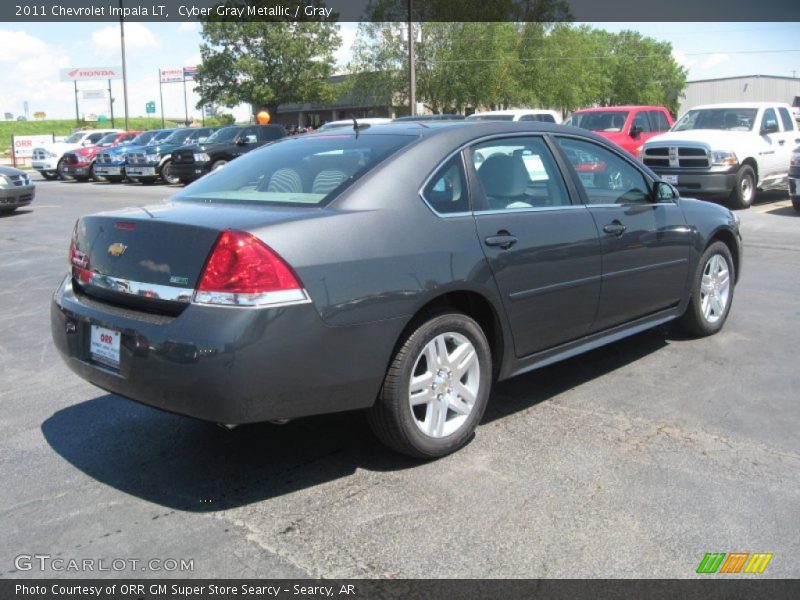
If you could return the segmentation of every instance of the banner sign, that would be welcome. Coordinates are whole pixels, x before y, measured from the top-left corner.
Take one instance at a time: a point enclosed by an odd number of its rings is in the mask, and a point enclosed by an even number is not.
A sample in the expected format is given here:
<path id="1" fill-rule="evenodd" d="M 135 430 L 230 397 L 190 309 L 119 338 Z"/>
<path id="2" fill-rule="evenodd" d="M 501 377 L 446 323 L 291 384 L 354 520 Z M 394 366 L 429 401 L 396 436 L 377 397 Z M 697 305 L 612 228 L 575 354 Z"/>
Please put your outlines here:
<path id="1" fill-rule="evenodd" d="M 160 69 L 160 79 L 161 83 L 179 82 L 184 80 L 184 70 L 179 67 L 169 67 Z"/>
<path id="2" fill-rule="evenodd" d="M 197 72 L 197 67 L 195 66 L 191 66 L 193 67 L 184 67 L 183 70 L 183 75 L 186 80 L 193 80 Z"/>
<path id="3" fill-rule="evenodd" d="M 70 67 L 60 69 L 60 80 L 69 82 L 76 81 L 114 79 L 122 79 L 122 71 L 121 67 L 80 67 L 78 68 Z"/>
<path id="4" fill-rule="evenodd" d="M 13 135 L 13 150 L 15 158 L 28 158 L 32 157 L 34 148 L 48 144 L 52 144 L 54 140 L 52 133 L 47 135 Z"/>

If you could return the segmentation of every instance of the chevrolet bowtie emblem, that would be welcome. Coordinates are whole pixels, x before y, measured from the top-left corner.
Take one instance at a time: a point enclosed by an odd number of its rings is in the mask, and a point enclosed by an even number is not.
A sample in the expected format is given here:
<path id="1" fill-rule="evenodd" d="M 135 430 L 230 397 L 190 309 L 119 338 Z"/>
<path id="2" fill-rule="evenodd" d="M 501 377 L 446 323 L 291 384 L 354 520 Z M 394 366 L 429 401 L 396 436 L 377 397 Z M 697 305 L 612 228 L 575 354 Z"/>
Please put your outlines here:
<path id="1" fill-rule="evenodd" d="M 114 243 L 108 247 L 108 253 L 113 256 L 118 257 L 122 255 L 127 250 L 127 246 L 121 243 Z"/>

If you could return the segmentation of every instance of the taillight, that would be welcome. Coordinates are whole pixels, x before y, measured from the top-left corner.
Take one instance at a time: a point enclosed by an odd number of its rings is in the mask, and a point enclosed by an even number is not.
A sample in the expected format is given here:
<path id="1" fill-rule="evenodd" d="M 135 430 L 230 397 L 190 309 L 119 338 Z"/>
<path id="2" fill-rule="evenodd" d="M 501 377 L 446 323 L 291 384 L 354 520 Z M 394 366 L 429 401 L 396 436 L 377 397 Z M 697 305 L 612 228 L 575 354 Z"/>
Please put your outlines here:
<path id="1" fill-rule="evenodd" d="M 245 306 L 259 306 L 308 302 L 308 298 L 301 284 L 289 265 L 276 253 L 258 238 L 246 232 L 224 231 L 218 238 L 205 266 L 195 293 L 195 303 Z"/>
<path id="2" fill-rule="evenodd" d="M 71 267 L 72 276 L 83 284 L 90 282 L 91 278 L 91 273 L 88 256 L 83 252 L 79 250 L 76 241 L 76 234 L 73 234 L 69 250 L 69 263 Z"/>

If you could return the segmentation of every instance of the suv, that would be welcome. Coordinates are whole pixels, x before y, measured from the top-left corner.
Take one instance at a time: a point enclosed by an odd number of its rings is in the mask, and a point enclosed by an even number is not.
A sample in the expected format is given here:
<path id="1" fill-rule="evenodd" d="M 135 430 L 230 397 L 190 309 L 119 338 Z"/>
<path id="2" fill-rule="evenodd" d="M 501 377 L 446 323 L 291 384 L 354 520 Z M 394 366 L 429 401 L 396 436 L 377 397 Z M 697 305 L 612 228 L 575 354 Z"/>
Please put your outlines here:
<path id="1" fill-rule="evenodd" d="M 98 152 L 94 167 L 94 173 L 111 182 L 122 182 L 126 177 L 125 167 L 127 155 L 132 152 L 157 143 L 170 135 L 174 129 L 144 131 L 128 143 L 123 144 Z"/>
<path id="2" fill-rule="evenodd" d="M 32 166 L 46 179 L 52 180 L 64 175 L 61 172 L 62 158 L 65 153 L 82 147 L 92 146 L 98 143 L 100 139 L 111 133 L 121 133 L 121 129 L 103 129 L 101 130 L 87 130 L 74 132 L 62 142 L 56 142 L 39 146 L 33 149 Z"/>
<path id="3" fill-rule="evenodd" d="M 166 138 L 153 143 L 142 149 L 135 149 L 128 153 L 125 168 L 129 180 L 146 184 L 154 183 L 160 176 L 167 184 L 175 184 L 181 182 L 172 173 L 172 152 L 179 147 L 205 142 L 208 137 L 218 129 L 209 126 L 200 128 L 184 128 L 175 130 Z"/>
<path id="4" fill-rule="evenodd" d="M 670 129 L 675 122 L 667 108 L 660 106 L 618 106 L 612 107 L 589 108 L 575 111 L 564 124 L 590 130 L 608 139 L 635 156 L 640 151 L 643 144 L 651 138 Z"/>
<path id="5" fill-rule="evenodd" d="M 508 110 L 499 110 L 474 113 L 466 117 L 466 121 L 482 121 L 487 120 L 494 121 L 498 120 L 503 121 L 530 121 L 554 123 L 560 124 L 562 120 L 561 115 L 558 111 L 543 109 L 510 109 Z"/>
<path id="6" fill-rule="evenodd" d="M 171 174 L 184 184 L 195 180 L 211 171 L 222 167 L 228 162 L 249 151 L 286 136 L 286 129 L 281 125 L 251 125 L 247 126 L 234 126 L 221 128 L 212 135 L 202 144 L 188 145 L 178 148 L 172 152 Z"/>
<path id="7" fill-rule="evenodd" d="M 97 153 L 104 149 L 130 143 L 141 131 L 129 131 L 120 133 L 111 133 L 99 140 L 97 145 L 80 148 L 64 154 L 59 172 L 78 181 L 85 181 L 91 178 L 94 181 L 101 181 L 101 177 L 95 172 L 95 161 Z"/>
<path id="8" fill-rule="evenodd" d="M 691 109 L 674 125 L 670 132 L 655 137 L 644 144 L 639 158 L 665 181 L 674 185 L 682 192 L 700 196 L 727 196 L 735 208 L 750 207 L 757 190 L 786 188 L 791 151 L 800 138 L 788 104 L 760 102 L 705 105 Z"/>

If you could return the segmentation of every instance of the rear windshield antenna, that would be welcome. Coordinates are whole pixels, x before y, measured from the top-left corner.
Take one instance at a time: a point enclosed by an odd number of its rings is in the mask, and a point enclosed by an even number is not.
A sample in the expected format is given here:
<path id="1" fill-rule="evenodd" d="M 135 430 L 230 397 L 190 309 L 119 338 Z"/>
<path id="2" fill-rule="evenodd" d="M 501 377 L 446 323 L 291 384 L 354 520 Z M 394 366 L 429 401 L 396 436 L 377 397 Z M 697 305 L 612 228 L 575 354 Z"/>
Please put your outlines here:
<path id="1" fill-rule="evenodd" d="M 349 115 L 353 122 L 353 129 L 355 132 L 357 137 L 359 133 L 359 125 L 357 119 L 352 113 Z"/>

